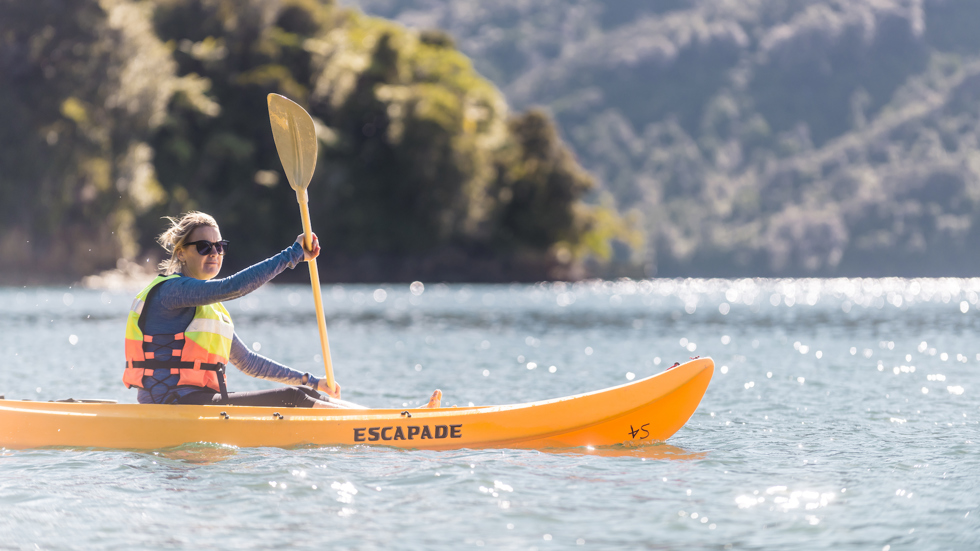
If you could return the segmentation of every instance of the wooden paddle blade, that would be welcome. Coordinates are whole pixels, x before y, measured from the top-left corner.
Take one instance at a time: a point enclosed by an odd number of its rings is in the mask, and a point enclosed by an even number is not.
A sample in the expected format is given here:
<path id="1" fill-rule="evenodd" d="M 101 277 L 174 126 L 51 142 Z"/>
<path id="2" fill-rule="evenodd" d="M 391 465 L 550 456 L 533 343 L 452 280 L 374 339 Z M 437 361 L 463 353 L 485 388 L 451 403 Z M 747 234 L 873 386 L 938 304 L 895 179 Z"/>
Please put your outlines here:
<path id="1" fill-rule="evenodd" d="M 267 99 L 271 126 L 277 150 L 290 186 L 297 191 L 304 190 L 308 187 L 316 165 L 318 147 L 314 123 L 311 116 L 298 104 L 278 94 L 269 94 Z"/>

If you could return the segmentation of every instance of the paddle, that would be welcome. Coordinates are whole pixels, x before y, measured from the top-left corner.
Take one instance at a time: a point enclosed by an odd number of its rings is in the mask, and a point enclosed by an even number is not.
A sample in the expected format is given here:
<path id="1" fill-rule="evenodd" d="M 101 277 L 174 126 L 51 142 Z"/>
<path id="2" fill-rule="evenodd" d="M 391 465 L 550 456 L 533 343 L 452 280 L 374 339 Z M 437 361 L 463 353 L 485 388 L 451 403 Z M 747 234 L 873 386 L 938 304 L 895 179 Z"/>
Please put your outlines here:
<path id="1" fill-rule="evenodd" d="M 272 130 L 277 150 L 289 183 L 295 192 L 300 208 L 305 236 L 304 241 L 306 248 L 312 248 L 312 233 L 308 205 L 307 188 L 311 180 L 316 164 L 318 145 L 313 121 L 309 114 L 299 105 L 281 95 L 269 94 L 267 98 Z M 332 366 L 316 261 L 308 260 L 327 383 L 332 391 L 336 389 Z"/>

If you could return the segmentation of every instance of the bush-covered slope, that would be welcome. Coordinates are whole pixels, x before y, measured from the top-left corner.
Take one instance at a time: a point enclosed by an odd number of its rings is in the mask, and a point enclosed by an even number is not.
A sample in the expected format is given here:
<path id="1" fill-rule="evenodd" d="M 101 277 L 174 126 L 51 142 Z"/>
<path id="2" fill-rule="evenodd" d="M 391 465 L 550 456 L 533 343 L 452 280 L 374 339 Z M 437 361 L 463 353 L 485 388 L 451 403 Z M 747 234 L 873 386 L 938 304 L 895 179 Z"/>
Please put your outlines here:
<path id="1" fill-rule="evenodd" d="M 161 216 L 196 207 L 214 214 L 235 246 L 227 267 L 240 267 L 286 247 L 301 229 L 294 195 L 285 183 L 269 126 L 265 95 L 280 92 L 306 106 L 317 122 L 321 159 L 310 190 L 313 221 L 325 249 L 320 273 L 339 280 L 469 279 L 494 281 L 582 275 L 586 260 L 607 261 L 613 239 L 633 240 L 628 227 L 611 208 L 583 203 L 594 183 L 559 139 L 548 116 L 533 110 L 513 115 L 498 88 L 480 76 L 444 33 L 411 31 L 397 24 L 316 0 L 82 0 L 0 1 L 0 145 L 0 253 L 4 259 L 3 276 L 37 280 L 46 275 L 79 275 L 112 265 L 116 257 L 133 258 L 141 249 L 152 254 Z"/>
<path id="2" fill-rule="evenodd" d="M 813 274 L 882 275 L 972 275 L 980 269 L 980 56 L 980 3 L 969 0 L 677 0 L 665 1 L 531 0 L 356 0 L 363 9 L 419 28 L 445 28 L 516 106 L 546 105 L 583 163 L 617 199 L 621 208 L 636 207 L 646 215 L 649 269 L 662 275 Z"/>

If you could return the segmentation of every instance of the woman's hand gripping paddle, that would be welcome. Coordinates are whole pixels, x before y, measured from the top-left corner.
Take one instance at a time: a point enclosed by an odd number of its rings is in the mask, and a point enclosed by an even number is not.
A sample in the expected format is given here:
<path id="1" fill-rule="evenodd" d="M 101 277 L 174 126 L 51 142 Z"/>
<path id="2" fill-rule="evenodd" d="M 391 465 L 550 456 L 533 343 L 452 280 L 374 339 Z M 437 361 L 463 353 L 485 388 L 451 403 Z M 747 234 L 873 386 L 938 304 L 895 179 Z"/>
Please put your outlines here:
<path id="1" fill-rule="evenodd" d="M 301 212 L 303 228 L 305 235 L 304 244 L 306 248 L 312 249 L 312 233 L 308 205 L 307 188 L 310 182 L 316 165 L 318 145 L 313 121 L 309 114 L 299 105 L 281 95 L 269 94 L 267 99 L 272 130 L 277 150 L 290 186 L 295 190 Z M 336 393 L 336 386 L 333 373 L 316 260 L 308 260 L 327 383 L 332 393 Z"/>

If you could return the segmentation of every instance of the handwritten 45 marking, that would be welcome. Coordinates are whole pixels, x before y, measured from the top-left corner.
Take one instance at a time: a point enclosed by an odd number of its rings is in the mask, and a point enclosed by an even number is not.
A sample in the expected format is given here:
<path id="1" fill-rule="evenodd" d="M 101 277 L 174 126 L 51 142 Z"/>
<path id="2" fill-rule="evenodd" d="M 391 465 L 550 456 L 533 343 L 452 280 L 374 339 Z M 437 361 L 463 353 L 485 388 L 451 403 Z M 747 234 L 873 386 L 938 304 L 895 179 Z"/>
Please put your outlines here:
<path id="1" fill-rule="evenodd" d="M 645 428 L 650 424 L 648 423 L 641 425 L 640 429 L 634 429 L 631 423 L 630 427 L 630 431 L 631 438 L 636 439 L 637 435 L 642 431 L 644 435 L 640 437 L 641 440 L 650 437 L 649 431 Z"/>

